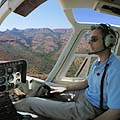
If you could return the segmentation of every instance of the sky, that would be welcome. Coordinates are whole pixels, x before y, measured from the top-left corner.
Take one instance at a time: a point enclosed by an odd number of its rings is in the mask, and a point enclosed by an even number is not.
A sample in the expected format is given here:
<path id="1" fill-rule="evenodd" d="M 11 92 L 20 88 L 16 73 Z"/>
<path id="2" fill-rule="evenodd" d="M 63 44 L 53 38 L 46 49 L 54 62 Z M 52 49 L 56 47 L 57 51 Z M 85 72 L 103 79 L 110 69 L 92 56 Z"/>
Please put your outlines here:
<path id="1" fill-rule="evenodd" d="M 19 29 L 34 28 L 48 28 L 52 29 L 61 28 L 70 28 L 72 27 L 70 23 L 68 21 L 58 2 L 58 0 L 49 0 L 47 1 L 40 6 L 38 7 L 26 17 L 21 16 L 15 13 L 9 14 L 9 15 L 3 22 L 0 27 L 0 31 L 5 31 L 7 29 L 11 30 L 11 29 L 15 28 Z"/>

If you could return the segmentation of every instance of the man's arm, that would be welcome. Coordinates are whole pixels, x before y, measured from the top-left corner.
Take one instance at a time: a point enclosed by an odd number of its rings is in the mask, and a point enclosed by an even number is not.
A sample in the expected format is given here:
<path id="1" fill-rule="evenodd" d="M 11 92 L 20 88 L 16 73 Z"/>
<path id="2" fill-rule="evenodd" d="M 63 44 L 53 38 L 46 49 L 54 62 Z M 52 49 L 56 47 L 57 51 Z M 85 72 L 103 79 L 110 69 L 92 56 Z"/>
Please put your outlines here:
<path id="1" fill-rule="evenodd" d="M 87 87 L 88 87 L 88 81 L 86 80 L 80 80 L 82 81 L 78 82 L 78 84 L 74 85 L 72 84 L 66 87 L 51 87 L 52 89 L 51 88 L 51 93 L 60 92 L 62 92 L 66 90 L 78 90 L 83 89 Z"/>
<path id="2" fill-rule="evenodd" d="M 80 80 L 80 82 L 74 86 L 72 85 L 73 86 L 69 86 L 68 85 L 67 90 L 79 90 L 84 89 L 88 87 L 88 81 L 86 80 Z"/>
<path id="3" fill-rule="evenodd" d="M 116 109 L 112 110 L 114 109 L 110 109 L 108 110 L 93 120 L 120 120 L 120 110 L 114 110 Z"/>

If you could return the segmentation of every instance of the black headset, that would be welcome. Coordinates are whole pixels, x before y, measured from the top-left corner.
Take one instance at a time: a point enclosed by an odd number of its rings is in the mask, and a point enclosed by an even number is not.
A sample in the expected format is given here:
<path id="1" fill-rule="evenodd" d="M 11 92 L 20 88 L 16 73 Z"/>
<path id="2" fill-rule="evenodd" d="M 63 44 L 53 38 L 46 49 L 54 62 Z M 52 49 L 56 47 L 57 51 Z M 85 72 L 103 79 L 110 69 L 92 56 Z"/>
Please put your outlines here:
<path id="1" fill-rule="evenodd" d="M 115 32 L 111 27 L 110 25 L 104 24 L 101 24 L 97 25 L 91 26 L 91 30 L 96 29 L 100 29 L 103 35 L 103 43 L 105 48 L 111 48 L 116 45 L 117 41 L 116 33 Z"/>

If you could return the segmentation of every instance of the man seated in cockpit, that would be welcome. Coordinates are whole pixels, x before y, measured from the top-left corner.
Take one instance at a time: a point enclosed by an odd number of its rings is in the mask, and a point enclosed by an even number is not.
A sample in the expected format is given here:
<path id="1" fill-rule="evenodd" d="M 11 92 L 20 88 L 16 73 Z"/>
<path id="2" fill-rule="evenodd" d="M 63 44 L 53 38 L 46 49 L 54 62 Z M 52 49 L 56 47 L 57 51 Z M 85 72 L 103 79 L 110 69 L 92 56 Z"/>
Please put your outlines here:
<path id="1" fill-rule="evenodd" d="M 120 60 L 117 57 L 111 50 L 111 49 L 115 44 L 117 40 L 117 37 L 115 31 L 109 26 L 105 24 L 101 24 L 90 28 L 91 29 L 90 36 L 88 40 L 89 46 L 90 44 L 91 52 L 88 54 L 94 54 L 98 55 L 99 58 L 94 62 L 92 66 L 89 74 L 87 80 L 85 80 L 81 81 L 77 88 L 75 87 L 71 88 L 69 87 L 63 90 L 76 90 L 80 91 L 77 99 L 74 101 L 69 102 L 55 101 L 48 99 L 41 98 L 37 97 L 28 97 L 17 102 L 16 102 L 15 106 L 18 111 L 23 111 L 33 113 L 44 117 L 60 119 L 67 120 L 86 120 L 90 119 L 99 120 L 116 120 L 120 119 L 120 72 L 119 68 L 120 64 Z M 52 90 L 51 92 L 59 91 L 59 88 Z M 84 89 L 86 90 L 81 90 Z"/>

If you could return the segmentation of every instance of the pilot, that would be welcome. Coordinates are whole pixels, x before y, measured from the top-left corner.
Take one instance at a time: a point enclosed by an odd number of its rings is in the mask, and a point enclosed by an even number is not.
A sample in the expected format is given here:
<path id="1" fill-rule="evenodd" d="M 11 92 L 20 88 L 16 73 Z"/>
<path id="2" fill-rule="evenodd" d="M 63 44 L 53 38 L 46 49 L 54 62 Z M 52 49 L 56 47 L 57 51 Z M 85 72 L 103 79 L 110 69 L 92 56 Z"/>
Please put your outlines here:
<path id="1" fill-rule="evenodd" d="M 115 55 L 111 49 L 112 47 L 116 45 L 117 41 L 117 37 L 116 33 L 111 27 L 111 26 L 104 24 L 99 24 L 91 27 L 90 35 L 87 40 L 91 49 L 90 53 L 88 54 L 94 54 L 98 55 L 98 59 L 94 61 L 90 70 L 87 80 L 82 80 L 77 87 L 69 87 L 65 89 L 68 90 L 75 90 L 79 91 L 79 94 L 75 100 L 67 102 L 50 100 L 51 99 L 46 99 L 38 97 L 27 97 L 15 103 L 15 106 L 18 111 L 31 112 L 29 113 L 37 114 L 41 120 L 46 117 L 47 118 L 52 118 L 64 120 L 112 120 L 116 120 L 120 119 L 120 66 L 120 61 L 116 55 Z M 52 92 L 59 91 L 59 88 L 55 89 L 54 88 Z"/>

